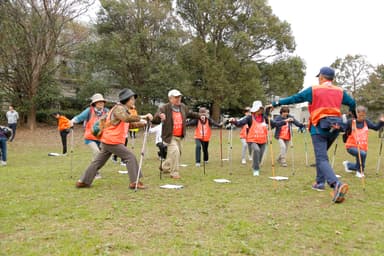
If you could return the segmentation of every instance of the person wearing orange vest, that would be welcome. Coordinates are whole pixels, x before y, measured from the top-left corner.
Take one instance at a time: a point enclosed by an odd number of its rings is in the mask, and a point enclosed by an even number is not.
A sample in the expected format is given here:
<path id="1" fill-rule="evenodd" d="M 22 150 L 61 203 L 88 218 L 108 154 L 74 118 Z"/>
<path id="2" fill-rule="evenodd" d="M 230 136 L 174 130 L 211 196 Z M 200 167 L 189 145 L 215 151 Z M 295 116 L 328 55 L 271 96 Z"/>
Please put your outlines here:
<path id="1" fill-rule="evenodd" d="M 209 157 L 208 149 L 209 143 L 211 136 L 211 126 L 221 127 L 222 125 L 215 122 L 213 119 L 209 118 L 209 111 L 204 107 L 199 108 L 199 114 L 201 114 L 200 119 L 193 119 L 187 122 L 187 126 L 196 126 L 194 135 L 196 147 L 195 148 L 195 165 L 200 168 L 201 156 L 201 149 L 203 149 L 203 159 L 206 164 L 208 163 Z"/>
<path id="2" fill-rule="evenodd" d="M 335 76 L 335 71 L 329 67 L 323 67 L 317 76 L 320 85 L 315 85 L 307 88 L 296 94 L 282 99 L 277 100 L 272 103 L 272 107 L 305 102 L 309 103 L 310 118 L 309 119 L 309 130 L 311 135 L 316 161 L 316 182 L 312 185 L 312 189 L 322 192 L 325 188 L 325 181 L 333 189 L 332 200 L 335 203 L 342 203 L 349 188 L 348 184 L 339 181 L 329 161 L 327 151 L 339 134 L 342 123 L 341 105 L 349 106 L 351 113 L 356 117 L 355 110 L 356 104 L 354 99 L 343 89 L 333 84 L 333 80 Z"/>
<path id="3" fill-rule="evenodd" d="M 119 101 L 108 113 L 106 120 L 106 125 L 100 139 L 101 143 L 100 146 L 101 150 L 87 168 L 81 178 L 76 183 L 76 188 L 83 188 L 90 187 L 99 169 L 101 169 L 113 153 L 114 154 L 121 158 L 124 164 L 125 162 L 130 181 L 129 188 L 133 189 L 137 188 L 141 189 L 146 188 L 140 180 L 136 185 L 139 168 L 138 162 L 134 154 L 130 151 L 127 148 L 124 144 L 126 136 L 128 132 L 128 125 L 133 128 L 138 127 L 144 127 L 147 123 L 145 119 L 152 120 L 153 116 L 149 113 L 143 116 L 132 116 L 129 111 L 129 108 L 134 105 L 137 97 L 136 93 L 129 89 L 123 89 L 119 94 Z"/>
<path id="4" fill-rule="evenodd" d="M 94 123 L 107 113 L 109 109 L 105 107 L 106 101 L 101 93 L 96 93 L 91 97 L 91 101 L 90 106 L 80 113 L 71 119 L 71 125 L 79 123 L 84 122 L 84 142 L 90 149 L 92 153 L 92 158 L 93 160 L 100 151 L 100 141 L 92 134 L 91 130 Z M 102 177 L 99 172 L 95 178 L 97 179 Z"/>
<path id="5" fill-rule="evenodd" d="M 252 149 L 250 145 L 248 144 L 246 140 L 249 128 L 247 124 L 246 124 L 242 126 L 240 133 L 240 140 L 242 144 L 241 159 L 242 159 L 241 162 L 242 164 L 246 164 L 246 152 L 248 148 L 248 152 L 249 156 L 248 158 L 251 162 L 252 160 Z M 244 116 L 241 118 L 245 118 L 250 115 L 251 115 L 250 109 L 251 109 L 250 107 L 246 107 L 245 109 L 244 107 Z"/>
<path id="6" fill-rule="evenodd" d="M 70 128 L 72 127 L 70 120 L 59 112 L 56 112 L 51 115 L 58 120 L 58 129 L 60 133 L 61 140 L 63 149 L 62 152 L 63 155 L 66 155 L 67 151 L 67 136 L 70 132 Z"/>
<path id="7" fill-rule="evenodd" d="M 298 121 L 293 117 L 294 116 L 289 115 L 289 109 L 287 106 L 283 106 L 280 110 L 280 115 L 276 116 L 274 119 L 276 129 L 275 130 L 275 137 L 278 141 L 280 146 L 280 153 L 278 157 L 277 162 L 283 167 L 287 167 L 286 156 L 288 148 L 288 145 L 292 138 L 292 133 L 291 135 L 292 128 L 292 124 L 300 128 L 304 127 L 305 126 Z"/>
<path id="8" fill-rule="evenodd" d="M 254 101 L 251 110 L 250 108 L 251 115 L 245 117 L 239 120 L 232 118 L 229 121 L 237 126 L 241 126 L 248 125 L 249 129 L 248 128 L 248 133 L 246 138 L 246 142 L 251 146 L 253 154 L 253 158 L 252 165 L 253 176 L 260 176 L 260 165 L 266 146 L 268 129 L 266 119 L 264 115 L 264 108 L 261 101 Z"/>
<path id="9" fill-rule="evenodd" d="M 153 123 L 162 123 L 162 131 L 161 135 L 163 143 L 167 146 L 167 155 L 165 161 L 162 162 L 161 171 L 164 172 L 170 173 L 170 177 L 174 179 L 180 179 L 181 177 L 179 173 L 180 159 L 182 148 L 181 140 L 186 136 L 186 119 L 189 118 L 200 119 L 200 114 L 195 112 L 190 112 L 187 106 L 181 102 L 182 96 L 181 91 L 173 89 L 168 92 L 169 102 L 160 107 L 156 114 L 155 114 Z"/>
<path id="10" fill-rule="evenodd" d="M 347 152 L 356 158 L 356 162 L 352 163 L 348 161 L 342 161 L 346 172 L 351 172 L 356 171 L 356 177 L 360 178 L 364 177 L 364 171 L 368 148 L 368 129 L 371 129 L 377 131 L 384 127 L 384 115 L 380 116 L 379 123 L 374 123 L 366 118 L 367 108 L 363 106 L 358 106 L 356 109 L 357 119 L 348 119 L 347 127 L 345 132 L 348 136 L 345 145 Z M 363 173 L 360 172 L 362 169 Z"/>

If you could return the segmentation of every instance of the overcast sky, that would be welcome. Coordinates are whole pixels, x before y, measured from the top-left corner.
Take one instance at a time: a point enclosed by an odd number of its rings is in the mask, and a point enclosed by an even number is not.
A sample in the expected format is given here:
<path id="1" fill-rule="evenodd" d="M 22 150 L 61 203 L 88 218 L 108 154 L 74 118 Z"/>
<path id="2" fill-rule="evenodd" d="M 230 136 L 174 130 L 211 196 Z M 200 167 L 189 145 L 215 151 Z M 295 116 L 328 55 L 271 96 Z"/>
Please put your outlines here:
<path id="1" fill-rule="evenodd" d="M 307 67 L 304 88 L 317 83 L 316 75 L 321 67 L 331 65 L 338 58 L 344 58 L 347 54 L 356 55 L 358 54 L 366 56 L 368 62 L 373 65 L 384 64 L 384 37 L 382 32 L 384 24 L 384 1 L 379 0 L 273 0 L 268 0 L 269 4 L 272 8 L 275 15 L 291 24 L 291 28 L 297 45 L 295 53 L 303 59 L 306 63 Z"/>

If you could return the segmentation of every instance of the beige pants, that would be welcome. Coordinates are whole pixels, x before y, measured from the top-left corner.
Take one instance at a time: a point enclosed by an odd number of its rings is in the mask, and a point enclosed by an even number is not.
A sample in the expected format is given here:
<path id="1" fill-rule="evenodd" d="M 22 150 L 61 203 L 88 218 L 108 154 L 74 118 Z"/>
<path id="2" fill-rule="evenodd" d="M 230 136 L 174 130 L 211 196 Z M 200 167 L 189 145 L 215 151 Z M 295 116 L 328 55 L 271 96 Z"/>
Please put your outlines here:
<path id="1" fill-rule="evenodd" d="M 162 168 L 164 172 L 169 172 L 171 176 L 179 176 L 180 157 L 181 155 L 182 147 L 181 142 L 181 138 L 179 137 L 172 137 L 171 143 L 167 145 L 167 156 L 165 160 L 162 165 Z"/>

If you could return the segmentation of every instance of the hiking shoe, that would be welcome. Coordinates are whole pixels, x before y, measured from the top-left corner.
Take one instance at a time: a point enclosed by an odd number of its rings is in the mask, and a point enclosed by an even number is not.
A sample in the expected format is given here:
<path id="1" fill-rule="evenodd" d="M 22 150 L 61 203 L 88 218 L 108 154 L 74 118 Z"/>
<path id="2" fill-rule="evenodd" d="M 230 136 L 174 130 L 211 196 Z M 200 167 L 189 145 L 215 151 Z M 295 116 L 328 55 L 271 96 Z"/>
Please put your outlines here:
<path id="1" fill-rule="evenodd" d="M 259 170 L 253 170 L 253 176 L 259 176 Z"/>
<path id="2" fill-rule="evenodd" d="M 365 177 L 364 173 L 362 173 L 358 171 L 356 171 L 356 176 L 357 178 L 361 178 Z"/>
<path id="3" fill-rule="evenodd" d="M 195 165 L 196 167 L 200 167 L 200 163 L 196 163 Z"/>
<path id="4" fill-rule="evenodd" d="M 333 199 L 331 200 L 335 203 L 341 203 L 345 200 L 345 196 L 348 191 L 349 185 L 345 183 L 337 182 L 334 188 L 333 195 Z"/>
<path id="5" fill-rule="evenodd" d="M 139 181 L 137 184 L 137 188 L 140 189 L 145 189 L 145 187 L 142 182 Z M 136 182 L 132 182 L 131 184 L 130 182 L 129 188 L 131 189 L 135 189 L 136 187 Z"/>
<path id="6" fill-rule="evenodd" d="M 348 163 L 350 162 L 346 161 L 343 161 L 342 163 L 345 169 L 345 172 L 349 173 L 354 172 L 352 170 L 348 169 Z"/>
<path id="7" fill-rule="evenodd" d="M 76 183 L 76 187 L 79 188 L 87 188 L 91 186 L 85 183 L 80 180 L 79 179 Z"/>
<path id="8" fill-rule="evenodd" d="M 246 159 L 244 157 L 241 162 L 241 164 L 246 164 Z"/>
<path id="9" fill-rule="evenodd" d="M 324 191 L 325 189 L 325 184 L 323 183 L 319 183 L 315 182 L 312 186 L 311 188 L 314 190 L 319 191 Z"/>

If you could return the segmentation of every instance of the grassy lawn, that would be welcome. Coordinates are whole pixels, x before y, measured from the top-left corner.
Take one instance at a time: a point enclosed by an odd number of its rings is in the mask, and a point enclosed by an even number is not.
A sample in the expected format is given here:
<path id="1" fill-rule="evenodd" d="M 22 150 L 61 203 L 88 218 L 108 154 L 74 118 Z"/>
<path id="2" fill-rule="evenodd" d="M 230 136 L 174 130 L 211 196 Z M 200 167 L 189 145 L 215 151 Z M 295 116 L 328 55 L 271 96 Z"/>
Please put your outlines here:
<path id="1" fill-rule="evenodd" d="M 204 176 L 202 167 L 194 166 L 194 143 L 192 129 L 183 143 L 182 163 L 187 165 L 181 169 L 182 180 L 175 181 L 164 175 L 160 181 L 157 154 L 153 133 L 149 138 L 143 167 L 145 190 L 133 191 L 128 189 L 128 175 L 118 173 L 123 167 L 110 161 L 101 169 L 102 179 L 95 181 L 90 189 L 75 189 L 75 183 L 90 162 L 91 154 L 83 143 L 81 126 L 75 129 L 74 154 L 63 157 L 48 157 L 48 152 L 61 152 L 59 134 L 54 127 L 44 127 L 32 133 L 21 129 L 17 132 L 15 141 L 8 144 L 8 166 L 0 168 L 0 255 L 384 255 L 384 233 L 383 166 L 377 176 L 376 171 L 379 143 L 376 133 L 371 132 L 366 170 L 365 191 L 361 181 L 352 174 L 344 173 L 342 160 L 354 160 L 346 152 L 340 136 L 335 161 L 336 174 L 342 175 L 342 180 L 351 186 L 344 204 L 332 204 L 329 187 L 324 193 L 310 189 L 315 177 L 315 168 L 306 166 L 304 140 L 305 135 L 308 143 L 309 163 L 314 163 L 313 151 L 308 134 L 294 133 L 294 176 L 291 167 L 291 151 L 288 152 L 288 168 L 275 166 L 276 175 L 289 177 L 288 181 L 274 181 L 268 178 L 272 175 L 270 147 L 259 177 L 253 177 L 249 161 L 246 166 L 240 164 L 240 149 L 239 130 L 233 131 L 233 162 L 225 161 L 222 167 L 220 159 L 219 131 L 214 129 L 209 148 L 210 159 Z M 228 131 L 223 129 L 223 157 L 228 158 Z M 142 131 L 135 142 L 134 151 L 139 159 L 143 137 Z M 163 184 L 182 184 L 185 188 L 178 190 L 160 189 Z M 217 178 L 230 179 L 230 184 L 220 184 L 212 181 Z M 273 140 L 273 152 L 276 159 L 279 145 Z M 333 146 L 329 151 L 331 161 L 334 150 Z"/>

